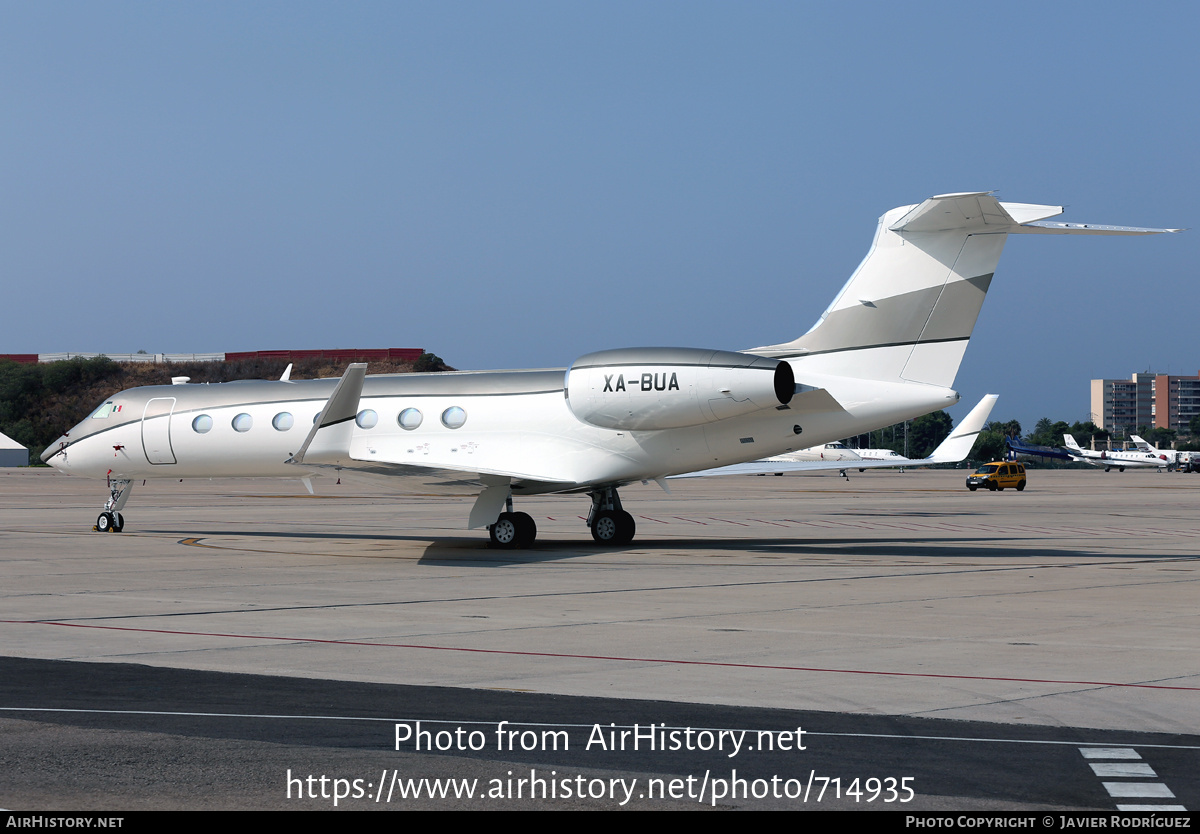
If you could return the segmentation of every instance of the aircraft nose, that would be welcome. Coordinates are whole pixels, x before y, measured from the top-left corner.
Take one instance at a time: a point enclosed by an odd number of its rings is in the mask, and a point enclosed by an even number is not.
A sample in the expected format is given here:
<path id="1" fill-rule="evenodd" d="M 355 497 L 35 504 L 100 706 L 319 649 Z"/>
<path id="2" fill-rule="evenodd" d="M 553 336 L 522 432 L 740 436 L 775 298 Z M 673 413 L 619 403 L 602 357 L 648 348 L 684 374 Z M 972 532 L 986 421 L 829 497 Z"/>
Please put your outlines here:
<path id="1" fill-rule="evenodd" d="M 52 444 L 46 448 L 40 456 L 42 462 L 58 467 L 58 463 L 51 463 L 51 459 L 61 451 L 68 442 L 66 436 L 61 436 Z"/>

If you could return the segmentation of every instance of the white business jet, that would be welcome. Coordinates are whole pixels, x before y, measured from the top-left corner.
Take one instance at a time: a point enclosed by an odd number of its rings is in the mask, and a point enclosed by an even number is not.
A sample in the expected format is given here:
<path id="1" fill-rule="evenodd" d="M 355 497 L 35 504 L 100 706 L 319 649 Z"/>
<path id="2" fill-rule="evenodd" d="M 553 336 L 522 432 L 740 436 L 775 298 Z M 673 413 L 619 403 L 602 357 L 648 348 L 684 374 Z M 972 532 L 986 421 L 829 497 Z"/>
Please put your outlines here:
<path id="1" fill-rule="evenodd" d="M 1165 462 L 1167 466 L 1172 467 L 1178 465 L 1181 453 L 1177 450 L 1171 449 L 1165 449 L 1154 446 L 1142 438 L 1136 435 L 1130 435 L 1131 440 L 1139 451 L 1151 453 Z"/>
<path id="2" fill-rule="evenodd" d="M 857 461 L 861 459 L 856 450 L 851 449 L 841 442 L 836 442 L 817 445 L 782 455 L 777 457 L 781 459 L 796 461 Z"/>
<path id="3" fill-rule="evenodd" d="M 1163 468 L 1168 466 L 1169 462 L 1164 455 L 1158 455 L 1157 450 L 1151 451 L 1142 449 L 1121 451 L 1102 450 L 1096 451 L 1081 448 L 1071 434 L 1064 434 L 1066 449 L 1074 461 L 1104 467 L 1104 471 L 1108 472 L 1114 467 L 1121 473 L 1127 468 Z"/>
<path id="4" fill-rule="evenodd" d="M 122 513 L 136 479 L 199 477 L 309 477 L 328 468 L 354 468 L 387 475 L 414 475 L 471 480 L 480 490 L 467 522 L 471 528 L 487 527 L 495 546 L 528 547 L 537 535 L 532 517 L 513 509 L 514 497 L 547 493 L 583 493 L 592 498 L 587 524 L 600 543 L 623 544 L 632 540 L 636 525 L 617 494 L 622 486 L 676 475 L 769 456 L 870 431 L 952 405 L 960 398 L 951 387 L 1009 233 L 1136 235 L 1174 230 L 1049 223 L 1062 207 L 1000 202 L 987 192 L 945 194 L 882 215 L 870 252 L 814 326 L 798 339 L 742 351 L 661 347 L 627 348 L 583 355 L 567 369 L 365 376 L 365 364 L 351 365 L 339 380 L 278 380 L 134 388 L 115 395 L 47 449 L 41 458 L 63 472 L 108 479 L 109 496 L 95 529 L 120 531 L 125 523 Z"/>
<path id="5" fill-rule="evenodd" d="M 999 395 L 987 394 L 935 450 L 927 458 L 911 459 L 895 453 L 890 457 L 878 459 L 847 458 L 818 460 L 810 458 L 798 459 L 788 454 L 676 476 L 678 478 L 704 477 L 740 474 L 744 475 L 798 473 L 811 473 L 836 470 L 845 475 L 847 469 L 865 470 L 869 468 L 907 468 L 961 462 L 969 454 Z"/>

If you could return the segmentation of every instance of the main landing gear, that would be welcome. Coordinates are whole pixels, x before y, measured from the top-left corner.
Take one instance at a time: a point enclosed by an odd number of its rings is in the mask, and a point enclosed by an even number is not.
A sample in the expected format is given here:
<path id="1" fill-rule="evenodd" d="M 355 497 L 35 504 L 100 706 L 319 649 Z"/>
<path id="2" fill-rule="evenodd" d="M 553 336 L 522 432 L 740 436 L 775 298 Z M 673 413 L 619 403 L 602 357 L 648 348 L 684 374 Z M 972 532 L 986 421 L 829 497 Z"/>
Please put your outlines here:
<path id="1" fill-rule="evenodd" d="M 622 509 L 620 499 L 616 488 L 612 487 L 590 493 L 593 502 L 587 521 L 595 541 L 601 544 L 618 546 L 628 544 L 635 535 L 636 525 L 633 516 Z"/>
<path id="2" fill-rule="evenodd" d="M 510 496 L 506 502 L 507 511 L 500 514 L 495 522 L 489 527 L 490 541 L 491 546 L 503 549 L 522 549 L 530 547 L 536 538 L 537 531 L 534 519 L 525 512 L 512 512 L 512 500 Z"/>
<path id="3" fill-rule="evenodd" d="M 110 479 L 108 483 L 111 497 L 104 503 L 105 511 L 99 515 L 92 531 L 98 532 L 123 532 L 124 518 L 121 512 L 127 502 L 132 490 L 132 481 L 127 479 Z"/>
<path id="4" fill-rule="evenodd" d="M 616 487 L 610 487 L 589 493 L 593 503 L 586 521 L 595 541 L 603 545 L 621 546 L 629 543 L 634 538 L 636 526 L 633 516 L 622 509 L 620 499 Z M 488 527 L 491 547 L 503 549 L 523 549 L 532 546 L 537 534 L 537 528 L 533 518 L 524 512 L 514 512 L 511 495 L 505 501 L 506 511 L 499 514 L 495 522 Z"/>

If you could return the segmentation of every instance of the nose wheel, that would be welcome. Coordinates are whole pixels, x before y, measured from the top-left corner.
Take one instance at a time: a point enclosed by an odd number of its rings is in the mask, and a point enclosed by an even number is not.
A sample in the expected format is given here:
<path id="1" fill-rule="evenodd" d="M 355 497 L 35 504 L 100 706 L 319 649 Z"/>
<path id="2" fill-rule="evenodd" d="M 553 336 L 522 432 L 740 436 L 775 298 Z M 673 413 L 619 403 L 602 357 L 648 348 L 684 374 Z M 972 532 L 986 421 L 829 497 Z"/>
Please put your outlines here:
<path id="1" fill-rule="evenodd" d="M 108 484 L 110 495 L 104 506 L 105 510 L 98 517 L 92 531 L 101 532 L 123 532 L 124 518 L 121 512 L 130 497 L 132 490 L 132 481 L 127 479 L 110 479 Z"/>
<path id="2" fill-rule="evenodd" d="M 124 519 L 122 514 L 118 512 L 104 512 L 98 516 L 94 531 L 101 532 L 123 532 Z"/>

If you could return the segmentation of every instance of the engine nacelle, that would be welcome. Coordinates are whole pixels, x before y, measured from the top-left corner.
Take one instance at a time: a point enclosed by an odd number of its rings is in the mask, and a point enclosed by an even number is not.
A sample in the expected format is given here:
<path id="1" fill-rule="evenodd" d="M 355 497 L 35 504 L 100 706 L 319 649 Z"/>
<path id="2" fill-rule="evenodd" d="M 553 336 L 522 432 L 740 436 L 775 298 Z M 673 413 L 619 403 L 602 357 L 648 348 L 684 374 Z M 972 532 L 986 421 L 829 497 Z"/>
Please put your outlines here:
<path id="1" fill-rule="evenodd" d="M 592 353 L 577 359 L 567 371 L 565 392 L 570 410 L 581 421 L 604 428 L 627 430 L 654 430 L 695 426 L 789 404 L 796 388 L 791 366 L 785 361 L 736 352 L 687 348 L 629 348 Z"/>

